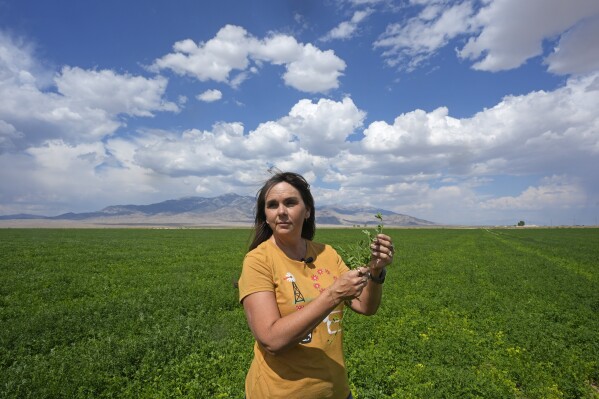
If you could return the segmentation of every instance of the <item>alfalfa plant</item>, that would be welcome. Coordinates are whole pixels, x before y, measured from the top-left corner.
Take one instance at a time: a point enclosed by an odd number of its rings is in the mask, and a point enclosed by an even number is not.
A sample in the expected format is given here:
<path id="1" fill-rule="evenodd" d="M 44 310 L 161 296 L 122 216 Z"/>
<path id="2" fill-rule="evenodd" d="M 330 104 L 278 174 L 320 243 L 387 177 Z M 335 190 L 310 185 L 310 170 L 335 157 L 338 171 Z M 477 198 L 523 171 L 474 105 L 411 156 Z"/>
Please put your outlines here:
<path id="1" fill-rule="evenodd" d="M 371 246 L 376 239 L 377 235 L 383 233 L 383 228 L 384 226 L 382 213 L 378 212 L 375 216 L 379 221 L 374 232 L 367 229 L 362 230 L 364 236 L 356 242 L 343 247 L 341 247 L 337 250 L 347 266 L 351 269 L 367 266 L 371 260 L 372 250 Z M 346 300 L 343 312 L 339 321 L 340 326 L 343 326 L 345 318 L 351 304 L 351 300 Z M 330 344 L 337 334 L 336 332 L 328 341 Z M 357 298 L 355 299 L 359 301 L 361 299 Z"/>
<path id="2" fill-rule="evenodd" d="M 364 237 L 356 242 L 348 245 L 345 247 L 340 247 L 338 251 L 347 266 L 352 269 L 368 265 L 370 261 L 372 252 L 371 245 L 379 234 L 383 233 L 383 228 L 384 226 L 382 213 L 378 212 L 375 216 L 379 221 L 379 222 L 374 232 L 367 229 L 362 230 Z"/>

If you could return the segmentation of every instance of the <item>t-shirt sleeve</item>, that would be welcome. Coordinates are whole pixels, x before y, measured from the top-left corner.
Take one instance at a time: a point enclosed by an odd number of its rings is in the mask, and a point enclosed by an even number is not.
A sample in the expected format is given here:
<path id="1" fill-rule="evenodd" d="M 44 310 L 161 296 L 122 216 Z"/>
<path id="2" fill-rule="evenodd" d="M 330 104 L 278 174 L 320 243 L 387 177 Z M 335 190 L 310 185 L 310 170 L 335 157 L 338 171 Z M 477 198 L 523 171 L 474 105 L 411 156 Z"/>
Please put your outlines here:
<path id="1" fill-rule="evenodd" d="M 238 282 L 239 292 L 239 300 L 241 303 L 246 296 L 256 292 L 267 291 L 275 292 L 275 287 L 274 278 L 272 269 L 269 265 L 265 256 L 252 251 L 246 255 L 243 262 L 242 272 Z"/>

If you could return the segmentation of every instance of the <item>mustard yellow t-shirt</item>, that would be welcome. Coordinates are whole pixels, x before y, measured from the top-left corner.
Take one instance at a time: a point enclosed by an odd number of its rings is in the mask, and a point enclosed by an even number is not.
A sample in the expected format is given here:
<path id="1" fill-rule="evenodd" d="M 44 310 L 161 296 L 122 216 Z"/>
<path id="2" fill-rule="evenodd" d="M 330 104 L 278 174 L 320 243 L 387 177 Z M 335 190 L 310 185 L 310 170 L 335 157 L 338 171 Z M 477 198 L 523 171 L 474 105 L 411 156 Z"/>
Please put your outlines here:
<path id="1" fill-rule="evenodd" d="M 342 339 L 343 335 L 340 322 L 343 312 L 343 302 L 329 314 L 301 343 L 278 355 L 270 355 L 256 342 L 254 346 L 254 357 L 247 375 L 245 386 L 247 399 L 305 398 L 310 399 L 323 398 L 346 399 L 350 392 L 343 355 Z M 240 302 L 248 295 L 256 292 L 269 291 L 274 292 L 281 317 L 300 310 L 329 286 L 342 274 L 349 270 L 335 250 L 330 246 L 308 241 L 307 258 L 313 257 L 313 261 L 308 264 L 290 259 L 271 241 L 267 240 L 246 255 L 243 264 L 243 269 L 239 280 Z"/>

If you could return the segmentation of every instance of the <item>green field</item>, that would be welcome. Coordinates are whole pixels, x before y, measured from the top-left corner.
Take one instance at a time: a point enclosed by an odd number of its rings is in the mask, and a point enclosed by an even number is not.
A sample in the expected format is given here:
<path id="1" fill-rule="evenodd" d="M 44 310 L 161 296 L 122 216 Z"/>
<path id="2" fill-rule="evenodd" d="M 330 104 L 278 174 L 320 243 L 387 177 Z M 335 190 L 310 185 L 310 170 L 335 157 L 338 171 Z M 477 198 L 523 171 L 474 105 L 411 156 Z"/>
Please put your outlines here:
<path id="1" fill-rule="evenodd" d="M 167 398 L 242 398 L 245 374 L 252 356 L 252 340 L 232 282 L 239 274 L 250 230 L 194 230 L 104 229 L 96 230 L 4 229 L 0 231 L 0 398 Z M 390 229 L 401 259 L 389 269 L 382 306 L 377 316 L 367 317 L 351 314 L 345 319 L 347 366 L 355 398 L 599 398 L 599 229 L 507 229 L 503 230 L 465 229 Z M 321 230 L 315 239 L 338 247 L 361 239 L 360 229 Z"/>

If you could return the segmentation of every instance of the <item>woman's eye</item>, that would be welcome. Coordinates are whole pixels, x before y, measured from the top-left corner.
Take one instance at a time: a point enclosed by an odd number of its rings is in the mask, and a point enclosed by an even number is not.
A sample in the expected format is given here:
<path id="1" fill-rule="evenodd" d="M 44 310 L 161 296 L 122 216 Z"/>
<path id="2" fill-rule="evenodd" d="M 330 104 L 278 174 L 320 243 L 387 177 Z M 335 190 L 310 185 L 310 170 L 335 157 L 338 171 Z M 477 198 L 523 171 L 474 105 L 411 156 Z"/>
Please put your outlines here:
<path id="1" fill-rule="evenodd" d="M 294 206 L 298 204 L 300 202 L 296 199 L 290 198 L 292 199 L 283 200 L 283 204 L 284 206 L 289 208 Z M 280 202 L 273 202 L 275 201 L 266 203 L 266 208 L 269 209 L 276 209 L 280 206 Z"/>

